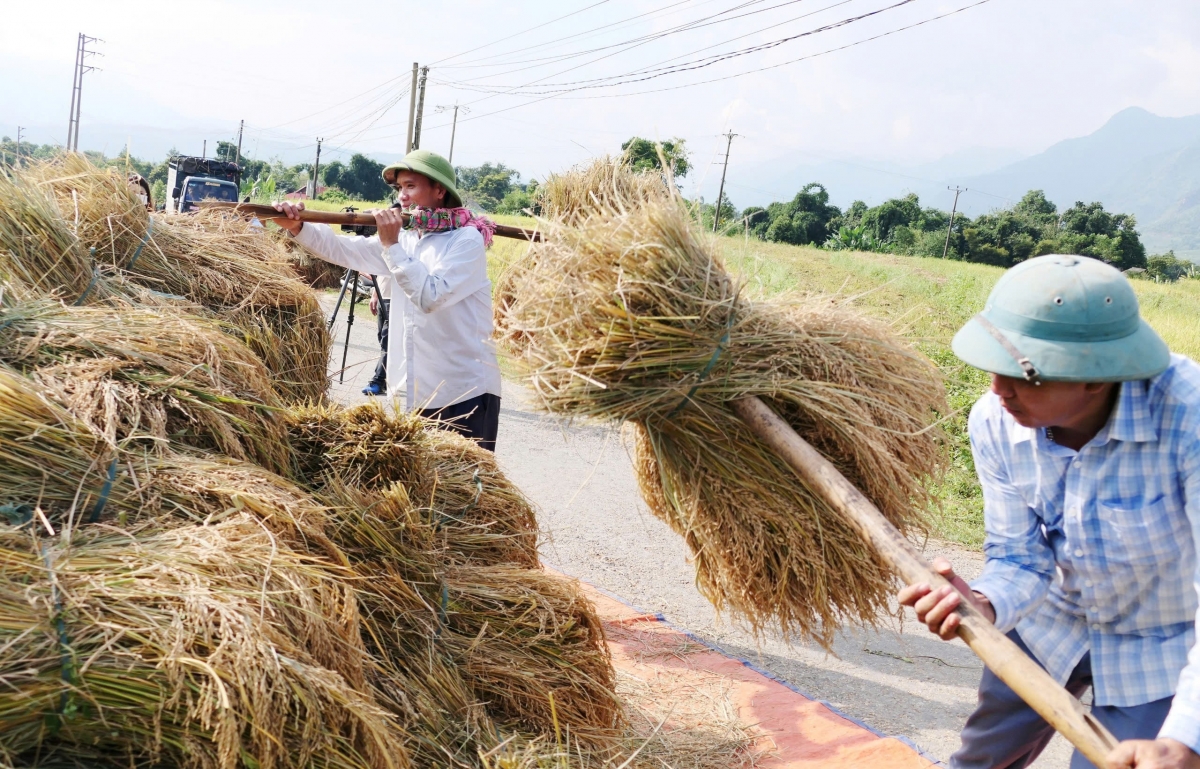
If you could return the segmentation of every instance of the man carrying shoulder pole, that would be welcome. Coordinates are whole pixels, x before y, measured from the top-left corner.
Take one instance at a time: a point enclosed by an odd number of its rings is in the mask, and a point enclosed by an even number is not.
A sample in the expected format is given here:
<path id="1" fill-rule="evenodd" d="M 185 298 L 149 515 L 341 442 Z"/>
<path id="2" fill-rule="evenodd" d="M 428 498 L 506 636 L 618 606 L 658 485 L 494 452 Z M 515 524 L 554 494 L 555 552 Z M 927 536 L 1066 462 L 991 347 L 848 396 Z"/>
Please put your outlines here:
<path id="1" fill-rule="evenodd" d="M 445 159 L 427 150 L 416 150 L 383 171 L 384 180 L 398 192 L 401 206 L 411 217 L 410 229 L 404 229 L 400 211 L 389 209 L 375 214 L 377 233 L 371 237 L 342 237 L 325 225 L 298 221 L 303 204 L 278 203 L 274 206 L 283 216 L 275 221 L 320 258 L 365 274 L 387 274 L 392 280 L 386 378 L 389 396 L 405 395 L 405 405 L 494 451 L 498 428 L 501 379 L 492 342 L 491 286 L 487 274 L 486 247 L 490 244 L 495 225 L 462 207 L 453 169 Z"/>
<path id="2" fill-rule="evenodd" d="M 992 389 L 975 404 L 968 421 L 971 445 L 984 496 L 986 566 L 980 578 L 969 587 L 943 558 L 933 564 L 954 585 L 933 590 L 926 583 L 903 588 L 900 603 L 914 607 L 919 619 L 943 639 L 954 638 L 961 601 L 970 601 L 1075 695 L 1093 689 L 1093 715 L 1122 741 L 1107 759 L 1106 769 L 1200 769 L 1200 652 L 1194 647 L 1198 617 L 1196 539 L 1200 526 L 1200 365 L 1174 354 L 1140 315 L 1133 288 L 1117 269 L 1088 257 L 1052 255 L 1034 258 L 1009 270 L 995 286 L 983 311 L 957 332 L 952 349 L 964 362 L 992 373 Z M 1051 728 L 986 668 L 979 687 L 979 703 L 962 731 L 962 746 L 949 760 L 954 769 L 1019 769 L 1033 762 L 1053 736 Z M 1076 751 L 1071 769 L 1093 766 Z"/>

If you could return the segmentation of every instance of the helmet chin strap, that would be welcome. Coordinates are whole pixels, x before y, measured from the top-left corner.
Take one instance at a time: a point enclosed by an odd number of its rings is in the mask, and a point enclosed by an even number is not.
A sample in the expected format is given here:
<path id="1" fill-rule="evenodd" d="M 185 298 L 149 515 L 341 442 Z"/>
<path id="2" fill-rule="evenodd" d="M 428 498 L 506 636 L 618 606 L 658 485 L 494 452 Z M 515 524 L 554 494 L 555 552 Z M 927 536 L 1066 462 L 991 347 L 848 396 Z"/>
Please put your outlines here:
<path id="1" fill-rule="evenodd" d="M 1013 359 L 1022 370 L 1025 380 L 1035 385 L 1040 385 L 1042 381 L 1039 373 L 1028 357 L 1023 354 L 997 327 L 981 314 L 977 314 L 973 319 L 983 327 L 1005 350 Z"/>

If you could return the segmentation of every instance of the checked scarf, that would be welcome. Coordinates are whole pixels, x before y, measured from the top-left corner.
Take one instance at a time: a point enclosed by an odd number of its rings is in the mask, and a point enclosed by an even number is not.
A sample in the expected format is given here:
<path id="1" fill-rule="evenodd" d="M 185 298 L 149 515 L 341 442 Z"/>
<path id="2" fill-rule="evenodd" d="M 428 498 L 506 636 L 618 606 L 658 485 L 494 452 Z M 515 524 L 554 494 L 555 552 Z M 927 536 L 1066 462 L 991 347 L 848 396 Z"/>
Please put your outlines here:
<path id="1" fill-rule="evenodd" d="M 421 232 L 443 232 L 472 226 L 479 230 L 483 237 L 486 249 L 492 245 L 496 224 L 484 216 L 476 215 L 466 207 L 429 209 L 425 208 L 414 208 L 406 211 L 411 218 L 408 226 Z"/>

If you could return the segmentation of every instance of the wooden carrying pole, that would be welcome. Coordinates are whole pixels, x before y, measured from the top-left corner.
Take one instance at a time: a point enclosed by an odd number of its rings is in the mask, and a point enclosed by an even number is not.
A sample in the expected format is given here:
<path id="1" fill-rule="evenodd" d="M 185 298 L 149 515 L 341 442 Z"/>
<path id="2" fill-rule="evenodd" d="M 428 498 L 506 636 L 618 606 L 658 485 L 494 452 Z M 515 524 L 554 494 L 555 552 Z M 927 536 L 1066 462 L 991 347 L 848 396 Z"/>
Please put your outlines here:
<path id="1" fill-rule="evenodd" d="M 300 221 L 318 223 L 352 226 L 376 226 L 374 214 L 355 212 L 331 212 L 306 209 L 300 212 Z M 199 202 L 199 207 L 233 211 L 247 217 L 256 217 L 261 220 L 287 219 L 271 205 L 214 201 Z M 509 238 L 539 242 L 542 238 L 540 232 L 527 230 L 515 226 L 496 224 L 495 235 Z M 409 222 L 408 214 L 402 214 L 406 227 Z"/>
<path id="2" fill-rule="evenodd" d="M 857 489 L 826 459 L 759 398 L 752 396 L 732 401 L 733 409 L 750 430 L 775 451 L 810 488 L 824 496 L 892 566 L 907 584 L 927 583 L 936 589 L 949 584 L 895 528 L 865 496 Z M 957 610 L 961 618 L 957 633 L 988 667 L 994 673 L 1096 766 L 1103 766 L 1107 755 L 1117 742 L 1113 735 L 1068 692 L 969 603 L 964 599 Z"/>

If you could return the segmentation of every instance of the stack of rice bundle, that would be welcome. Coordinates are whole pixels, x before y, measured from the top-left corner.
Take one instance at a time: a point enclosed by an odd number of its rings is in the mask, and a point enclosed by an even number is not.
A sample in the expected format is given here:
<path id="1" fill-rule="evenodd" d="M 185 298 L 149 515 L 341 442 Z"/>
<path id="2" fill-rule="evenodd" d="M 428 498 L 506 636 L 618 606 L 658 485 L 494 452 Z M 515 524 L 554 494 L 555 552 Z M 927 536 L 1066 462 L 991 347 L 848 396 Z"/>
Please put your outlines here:
<path id="1" fill-rule="evenodd" d="M 103 268 L 155 292 L 183 298 L 227 321 L 272 371 L 279 393 L 292 401 L 322 398 L 326 389 L 326 368 L 330 341 L 321 309 L 313 293 L 296 277 L 288 253 L 276 235 L 237 219 L 210 212 L 186 216 L 148 215 L 123 176 L 113 170 L 95 169 L 83 156 L 68 154 L 53 162 L 34 166 L 23 173 L 26 185 L 36 185 L 56 196 L 59 210 L 74 212 L 73 227 L 85 254 L 94 247 L 96 260 Z"/>
<path id="2" fill-rule="evenodd" d="M 493 455 L 454 433 L 430 428 L 428 422 L 412 414 L 388 415 L 379 404 L 370 403 L 347 409 L 334 405 L 290 408 L 285 415 L 300 469 L 300 478 L 317 489 L 331 477 L 368 489 L 380 489 L 398 483 L 404 486 L 410 499 L 438 534 L 439 542 L 450 558 L 466 559 L 479 564 L 512 564 L 537 568 L 537 522 L 528 501 L 500 470 Z"/>
<path id="3" fill-rule="evenodd" d="M 576 167 L 563 174 L 553 174 L 537 189 L 543 217 L 561 224 L 568 225 L 579 224 L 599 211 L 609 211 L 619 209 L 632 209 L 664 200 L 672 194 L 670 182 L 659 173 L 634 173 L 621 158 L 604 157 L 590 163 Z"/>
<path id="4" fill-rule="evenodd" d="M 61 758 L 80 750 L 82 759 L 107 758 L 106 762 L 194 767 L 405 767 L 410 766 L 397 720 L 362 691 L 365 656 L 360 643 L 326 618 L 338 610 L 326 600 L 340 593 L 336 574 L 324 563 L 280 544 L 254 518 L 239 514 L 214 525 L 161 527 L 134 536 L 105 527 L 83 527 L 69 539 L 43 536 L 40 522 L 0 528 L 0 573 L 9 589 L 0 592 L 0 672 L 7 684 L 0 693 L 0 746 L 15 761 L 52 750 Z"/>
<path id="5" fill-rule="evenodd" d="M 548 222 L 546 243 L 531 247 L 531 257 L 510 272 L 512 302 L 499 319 L 512 355 L 547 411 L 635 425 L 638 477 L 650 508 L 686 539 L 695 556 L 698 586 L 718 608 L 730 610 L 760 629 L 770 623 L 828 645 L 841 619 L 871 623 L 886 608 L 893 577 L 886 563 L 823 498 L 815 494 L 741 424 L 727 403 L 748 394 L 763 398 L 860 488 L 903 533 L 920 532 L 931 501 L 927 482 L 938 471 L 939 434 L 928 427 L 936 412 L 945 410 L 942 382 L 934 366 L 879 325 L 833 308 L 750 302 L 725 270 L 712 240 L 696 231 L 681 200 L 667 198 L 627 208 L 618 201 L 573 214 L 574 227 Z M 588 199 L 588 190 L 579 190 L 571 199 Z"/>
<path id="6" fill-rule="evenodd" d="M 114 445 L 141 442 L 162 453 L 171 444 L 216 451 L 232 458 L 253 461 L 279 474 L 291 474 L 292 466 L 286 429 L 278 414 L 279 408 L 268 371 L 251 351 L 226 334 L 218 323 L 169 311 L 120 305 L 72 307 L 48 299 L 0 309 L 0 361 L 30 377 L 48 394 L 94 428 Z"/>
<path id="7" fill-rule="evenodd" d="M 311 288 L 319 290 L 339 287 L 342 279 L 346 273 L 346 269 L 319 258 L 309 250 L 291 238 L 283 237 L 281 241 L 285 247 L 293 268 L 301 280 Z"/>

